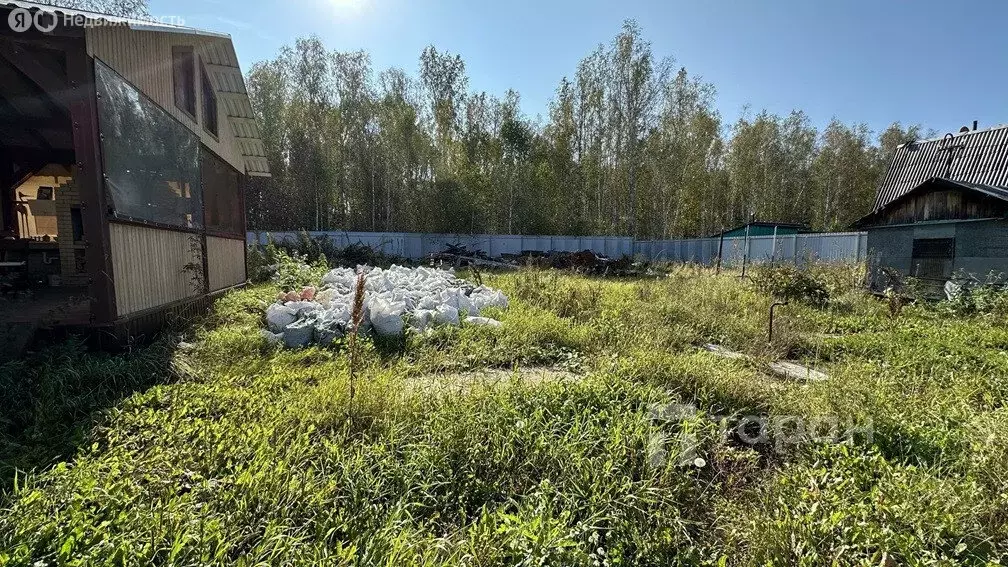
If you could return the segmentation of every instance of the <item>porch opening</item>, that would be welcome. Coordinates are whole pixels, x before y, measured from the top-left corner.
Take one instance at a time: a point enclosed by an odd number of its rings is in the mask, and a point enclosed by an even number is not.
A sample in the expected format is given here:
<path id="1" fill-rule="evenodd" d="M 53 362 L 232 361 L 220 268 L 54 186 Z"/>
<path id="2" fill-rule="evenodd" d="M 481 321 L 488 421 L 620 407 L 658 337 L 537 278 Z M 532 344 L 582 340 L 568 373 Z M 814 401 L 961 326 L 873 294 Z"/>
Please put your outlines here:
<path id="1" fill-rule="evenodd" d="M 65 51 L 47 47 L 38 41 L 22 41 L 3 36 L 0 40 L 0 321 L 12 323 L 35 323 L 42 326 L 85 324 L 89 322 L 88 275 L 85 264 L 85 235 L 81 214 L 83 205 L 75 183 L 75 160 L 70 105 L 70 94 Z"/>

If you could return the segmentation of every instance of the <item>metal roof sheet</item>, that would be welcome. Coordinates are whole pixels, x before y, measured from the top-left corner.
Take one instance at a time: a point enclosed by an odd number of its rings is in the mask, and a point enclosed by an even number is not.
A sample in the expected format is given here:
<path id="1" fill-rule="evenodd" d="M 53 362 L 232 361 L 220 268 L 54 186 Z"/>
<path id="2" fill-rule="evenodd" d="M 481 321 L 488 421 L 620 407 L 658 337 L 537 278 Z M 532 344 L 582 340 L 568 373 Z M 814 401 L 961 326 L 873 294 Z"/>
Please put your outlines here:
<path id="1" fill-rule="evenodd" d="M 911 142 L 898 147 L 880 186 L 873 211 L 877 211 L 932 178 L 936 178 L 988 187 L 1008 187 L 1008 125 L 1002 125 L 983 130 L 972 131 L 934 139 Z"/>

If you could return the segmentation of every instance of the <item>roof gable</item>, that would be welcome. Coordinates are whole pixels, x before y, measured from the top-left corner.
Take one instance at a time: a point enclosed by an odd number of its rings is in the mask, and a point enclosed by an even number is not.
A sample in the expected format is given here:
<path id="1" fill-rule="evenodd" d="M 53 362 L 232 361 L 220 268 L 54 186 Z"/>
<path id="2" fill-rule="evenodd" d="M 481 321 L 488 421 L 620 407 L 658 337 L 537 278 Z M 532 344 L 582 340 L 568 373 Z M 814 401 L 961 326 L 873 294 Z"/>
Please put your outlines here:
<path id="1" fill-rule="evenodd" d="M 1004 187 L 955 180 L 939 177 L 933 177 L 904 192 L 894 199 L 855 222 L 852 226 L 857 229 L 886 224 L 885 219 L 914 197 L 934 191 L 951 190 L 974 196 L 974 200 L 983 199 L 988 205 L 976 210 L 967 211 L 939 203 L 932 203 L 924 209 L 932 209 L 929 214 L 948 214 L 953 215 L 924 220 L 977 220 L 983 218 L 990 218 L 995 210 L 1000 211 L 995 216 L 1001 217 L 1008 203 L 1008 188 Z M 1001 202 L 1001 206 L 993 206 L 994 202 Z"/>
<path id="2" fill-rule="evenodd" d="M 253 176 L 270 176 L 268 161 L 232 40 L 228 35 L 187 27 L 134 18 L 117 17 L 99 13 L 40 4 L 23 0 L 0 0 L 0 5 L 24 8 L 105 21 L 112 25 L 92 25 L 85 28 L 89 54 L 103 60 L 171 114 L 174 110 L 172 105 L 151 94 L 148 82 L 156 83 L 160 89 L 170 93 L 170 77 L 144 77 L 153 73 L 126 73 L 122 67 L 135 71 L 143 69 L 144 57 L 150 57 L 151 38 L 163 38 L 162 43 L 181 40 L 180 34 L 187 36 L 186 42 L 197 45 L 202 62 L 217 97 L 220 120 L 229 126 L 229 139 L 237 149 L 232 159 L 221 156 L 241 171 Z M 186 124 L 203 138 L 201 128 Z M 221 146 L 203 139 L 219 152 Z M 170 65 L 157 67 L 170 74 Z M 116 56 L 108 57 L 111 50 Z"/>
<path id="3" fill-rule="evenodd" d="M 911 142 L 898 147 L 880 186 L 874 208 L 877 211 L 930 179 L 938 177 L 950 180 L 986 186 L 1001 187 L 1008 186 L 1008 124 L 984 130 L 967 132 L 935 139 Z"/>

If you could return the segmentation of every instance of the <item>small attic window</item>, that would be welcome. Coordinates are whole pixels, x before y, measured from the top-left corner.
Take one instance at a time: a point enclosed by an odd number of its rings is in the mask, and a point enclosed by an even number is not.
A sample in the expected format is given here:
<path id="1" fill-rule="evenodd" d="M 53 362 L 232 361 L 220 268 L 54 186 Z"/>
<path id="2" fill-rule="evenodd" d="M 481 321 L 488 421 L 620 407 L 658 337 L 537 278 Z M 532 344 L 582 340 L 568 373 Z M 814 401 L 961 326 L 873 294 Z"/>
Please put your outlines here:
<path id="1" fill-rule="evenodd" d="M 202 91 L 203 123 L 204 128 L 216 138 L 218 135 L 218 111 L 216 94 L 210 81 L 205 66 L 201 65 L 202 77 L 201 75 Z"/>
<path id="2" fill-rule="evenodd" d="M 172 53 L 174 98 L 175 105 L 195 119 L 196 109 L 195 63 L 192 46 L 172 46 Z"/>

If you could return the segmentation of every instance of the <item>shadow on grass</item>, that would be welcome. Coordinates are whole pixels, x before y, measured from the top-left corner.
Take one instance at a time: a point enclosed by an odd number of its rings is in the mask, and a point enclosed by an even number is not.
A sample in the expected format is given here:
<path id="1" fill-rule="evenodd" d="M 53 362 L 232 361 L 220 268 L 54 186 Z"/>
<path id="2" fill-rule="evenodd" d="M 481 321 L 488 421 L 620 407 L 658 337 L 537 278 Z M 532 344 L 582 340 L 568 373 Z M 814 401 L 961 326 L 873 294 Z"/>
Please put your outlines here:
<path id="1" fill-rule="evenodd" d="M 145 346 L 128 352 L 113 354 L 88 350 L 83 338 L 74 337 L 29 353 L 19 360 L 0 364 L 0 496 L 7 494 L 14 486 L 15 475 L 32 470 L 41 470 L 73 456 L 81 446 L 87 443 L 89 432 L 100 418 L 101 413 L 135 392 L 172 379 L 174 375 L 171 359 L 177 344 L 169 337 L 162 336 Z"/>
<path id="2" fill-rule="evenodd" d="M 393 336 L 384 336 L 374 334 L 371 338 L 374 348 L 384 363 L 401 358 L 405 355 L 408 349 L 408 342 L 405 335 Z"/>

